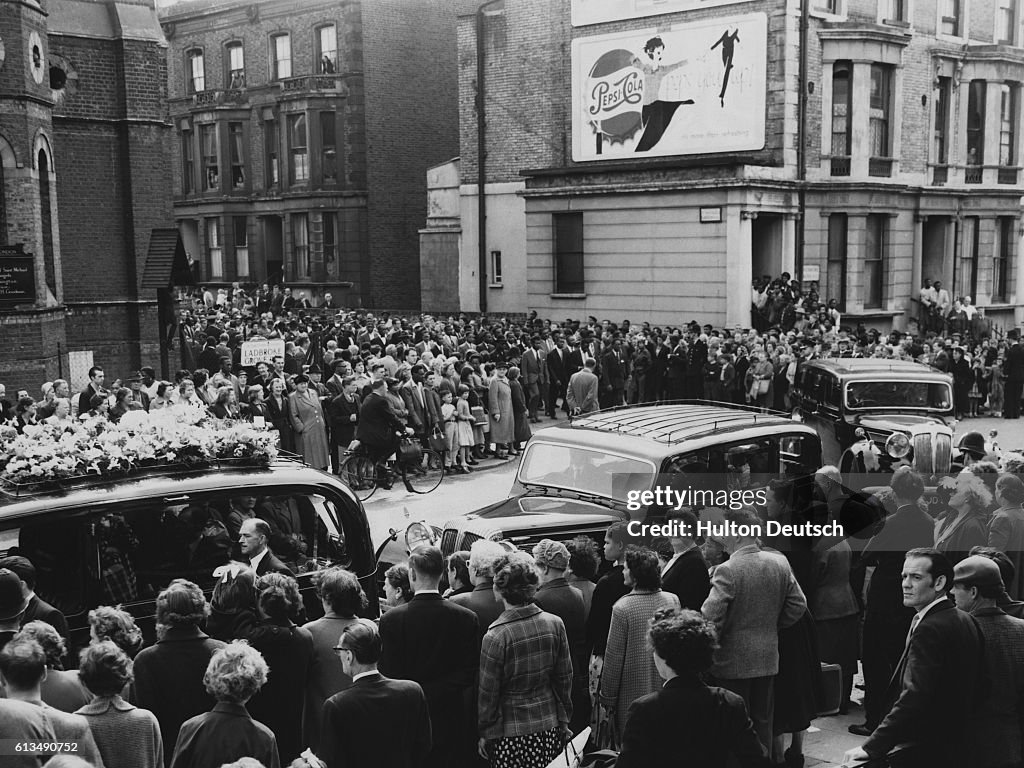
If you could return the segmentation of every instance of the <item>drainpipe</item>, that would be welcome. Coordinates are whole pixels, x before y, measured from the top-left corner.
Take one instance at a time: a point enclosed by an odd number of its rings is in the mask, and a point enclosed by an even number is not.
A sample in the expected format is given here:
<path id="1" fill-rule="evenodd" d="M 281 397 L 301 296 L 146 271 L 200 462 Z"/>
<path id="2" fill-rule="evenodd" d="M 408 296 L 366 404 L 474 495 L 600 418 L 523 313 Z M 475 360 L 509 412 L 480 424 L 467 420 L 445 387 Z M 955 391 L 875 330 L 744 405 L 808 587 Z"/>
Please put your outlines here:
<path id="1" fill-rule="evenodd" d="M 487 208 L 485 192 L 486 176 L 485 164 L 486 160 L 485 81 L 485 52 L 484 48 L 485 26 L 485 10 L 489 7 L 505 0 L 488 0 L 479 6 L 476 12 L 476 57 L 477 79 L 476 109 L 477 113 L 478 213 L 478 263 L 479 307 L 480 315 L 487 312 L 487 274 L 488 262 L 486 228 L 486 212 Z"/>
<path id="2" fill-rule="evenodd" d="M 807 167 L 806 151 L 807 131 L 808 38 L 809 34 L 809 8 L 810 0 L 801 0 L 799 72 L 798 129 L 798 217 L 797 238 L 794 270 L 803 286 L 803 279 L 806 233 L 806 189 Z"/>

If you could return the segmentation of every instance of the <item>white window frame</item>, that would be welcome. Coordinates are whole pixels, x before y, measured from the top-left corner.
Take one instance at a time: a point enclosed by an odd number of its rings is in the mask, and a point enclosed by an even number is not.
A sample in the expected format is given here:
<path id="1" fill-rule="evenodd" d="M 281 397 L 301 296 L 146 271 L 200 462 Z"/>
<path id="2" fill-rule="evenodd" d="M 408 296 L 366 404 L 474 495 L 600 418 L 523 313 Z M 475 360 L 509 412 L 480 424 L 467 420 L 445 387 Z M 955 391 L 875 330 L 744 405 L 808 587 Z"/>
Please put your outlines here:
<path id="1" fill-rule="evenodd" d="M 205 65 L 205 53 L 203 49 L 198 47 L 194 47 L 186 50 L 186 60 L 189 70 L 187 74 L 187 81 L 190 94 L 200 93 L 206 90 Z M 200 71 L 197 74 L 197 67 Z"/>
<path id="2" fill-rule="evenodd" d="M 332 50 L 333 54 L 333 62 L 334 74 L 338 74 L 338 44 L 337 25 L 332 22 L 315 27 L 314 33 L 316 37 L 314 41 L 316 54 L 318 58 L 314 63 L 314 70 L 316 74 L 323 74 L 321 64 L 324 52 L 323 43 L 323 36 L 325 31 L 329 29 L 332 30 L 333 46 Z"/>
<path id="3" fill-rule="evenodd" d="M 503 285 L 502 250 L 490 250 L 490 279 L 489 284 L 493 287 L 499 287 Z"/>
<path id="4" fill-rule="evenodd" d="M 226 44 L 225 49 L 227 64 L 227 73 L 226 84 L 228 89 L 237 88 L 245 88 L 246 84 L 245 57 L 244 42 L 235 40 Z M 239 66 L 235 66 L 235 51 L 237 51 L 240 61 L 238 62 Z M 233 74 L 239 72 L 239 79 L 236 84 Z"/>
<path id="5" fill-rule="evenodd" d="M 809 15 L 813 17 L 828 21 L 834 21 L 845 20 L 847 16 L 847 10 L 848 0 L 834 0 L 835 8 L 835 12 L 830 12 L 826 10 L 816 7 L 816 3 L 824 3 L 824 0 L 807 0 L 810 2 Z"/>
<path id="6" fill-rule="evenodd" d="M 278 33 L 272 34 L 270 38 L 270 54 L 273 80 L 282 80 L 291 78 L 293 70 L 293 57 L 291 44 L 291 35 L 287 32 Z M 287 58 L 279 58 L 279 42 L 283 40 L 287 42 Z M 283 62 L 286 66 L 282 67 Z"/>
<path id="7" fill-rule="evenodd" d="M 960 9 L 959 30 L 959 35 L 951 35 L 947 34 L 942 31 L 943 19 L 943 5 L 945 0 L 939 0 L 936 4 L 936 36 L 938 39 L 962 42 L 966 41 L 969 36 L 970 10 L 971 0 L 959 0 Z"/>
<path id="8" fill-rule="evenodd" d="M 1021 15 L 1023 10 L 1021 0 L 996 0 L 994 17 L 993 38 L 993 43 L 1020 47 L 1024 41 L 1022 37 L 1022 22 Z M 1001 12 L 1004 2 L 1010 3 L 1014 8 L 1015 20 L 1012 39 L 1004 43 L 1001 34 Z"/>
<path id="9" fill-rule="evenodd" d="M 905 6 L 905 19 L 897 19 L 892 12 L 894 3 L 899 0 L 878 0 L 878 9 L 877 22 L 882 25 L 887 23 L 902 27 L 904 25 L 912 28 L 915 8 L 915 0 L 901 0 Z"/>
<path id="10" fill-rule="evenodd" d="M 248 222 L 247 217 L 241 216 L 233 216 L 232 220 L 236 265 L 236 276 L 240 278 L 246 278 L 250 276 L 249 260 L 248 237 Z M 236 224 L 236 219 L 245 219 L 245 224 L 242 230 L 245 235 L 245 240 L 243 245 L 239 245 L 238 240 L 238 231 Z"/>
<path id="11" fill-rule="evenodd" d="M 211 217 L 204 220 L 207 250 L 210 262 L 210 275 L 212 280 L 219 280 L 223 278 L 224 274 L 223 252 L 221 232 L 221 222 L 219 217 Z"/>

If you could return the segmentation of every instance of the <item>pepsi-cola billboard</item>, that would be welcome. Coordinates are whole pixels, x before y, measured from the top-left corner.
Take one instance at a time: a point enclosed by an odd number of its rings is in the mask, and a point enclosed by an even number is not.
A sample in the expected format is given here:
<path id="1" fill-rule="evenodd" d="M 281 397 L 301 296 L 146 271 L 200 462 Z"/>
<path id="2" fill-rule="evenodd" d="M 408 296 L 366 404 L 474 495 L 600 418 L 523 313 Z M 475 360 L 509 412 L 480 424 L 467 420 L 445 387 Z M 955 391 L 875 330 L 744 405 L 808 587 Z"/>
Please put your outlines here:
<path id="1" fill-rule="evenodd" d="M 573 158 L 576 162 L 759 150 L 764 147 L 767 77 L 767 19 L 763 12 L 673 26 L 661 32 L 655 29 L 577 39 L 572 43 L 573 83 Z"/>

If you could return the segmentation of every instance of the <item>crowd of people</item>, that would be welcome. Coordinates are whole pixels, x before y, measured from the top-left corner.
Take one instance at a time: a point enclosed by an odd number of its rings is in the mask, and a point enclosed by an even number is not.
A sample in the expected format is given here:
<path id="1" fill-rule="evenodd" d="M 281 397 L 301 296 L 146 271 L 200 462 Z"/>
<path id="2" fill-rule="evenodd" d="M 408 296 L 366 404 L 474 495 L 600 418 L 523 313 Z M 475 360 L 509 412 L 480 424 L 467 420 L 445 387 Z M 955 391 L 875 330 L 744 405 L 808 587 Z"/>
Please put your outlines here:
<path id="1" fill-rule="evenodd" d="M 132 616 L 120 607 L 102 606 L 89 613 L 91 641 L 71 664 L 65 618 L 35 594 L 35 568 L 21 555 L 0 559 L 0 739 L 79 742 L 81 766 L 128 768 L 408 766 L 546 768 L 573 736 L 591 724 L 593 746 L 615 749 L 619 768 L 673 763 L 683 752 L 692 765 L 802 766 L 804 734 L 828 700 L 823 664 L 840 670 L 839 713 L 862 705 L 851 698 L 858 662 L 863 670 L 865 722 L 849 727 L 864 743 L 846 754 L 847 764 L 997 768 L 1022 765 L 1024 709 L 1024 455 L 969 456 L 968 466 L 940 486 L 937 501 L 927 504 L 923 479 L 906 466 L 870 496 L 847 490 L 834 466 L 820 469 L 807 490 L 788 480 L 771 481 L 763 507 L 725 511 L 731 529 L 702 539 L 694 535 L 704 510 L 670 512 L 671 536 L 638 542 L 624 522 L 608 527 L 600 556 L 593 539 L 542 540 L 527 554 L 484 539 L 445 558 L 436 546 L 422 545 L 386 574 L 386 607 L 378 623 L 358 616 L 368 607 L 359 579 L 340 566 L 320 573 L 315 581 L 324 616 L 307 622 L 298 583 L 270 549 L 260 520 L 248 520 L 242 559 L 222 569 L 210 600 L 190 581 L 175 579 L 156 599 L 157 642 L 146 646 Z M 851 537 L 793 538 L 758 535 L 765 521 L 864 520 Z M 9 765 L 37 766 L 26 754 Z"/>
<path id="2" fill-rule="evenodd" d="M 145 649 L 132 615 L 113 605 L 90 612 L 91 644 L 76 658 L 68 651 L 64 618 L 34 594 L 34 568 L 21 556 L 0 561 L 0 669 L 7 697 L 0 701 L 0 738 L 79 740 L 81 765 L 109 768 L 396 765 L 546 767 L 571 736 L 591 724 L 593 744 L 619 750 L 619 767 L 676 761 L 681 748 L 695 765 L 803 765 L 803 736 L 824 699 L 822 662 L 841 669 L 840 712 L 849 712 L 858 664 L 864 674 L 864 722 L 850 729 L 866 741 L 846 756 L 851 764 L 888 759 L 893 766 L 1020 766 L 1024 715 L 1024 455 L 985 456 L 984 445 L 968 446 L 963 472 L 940 483 L 935 504 L 925 504 L 923 479 L 905 467 L 875 496 L 854 498 L 833 466 L 817 471 L 810 499 L 783 481 L 772 485 L 764 508 L 727 511 L 724 519 L 741 527 L 770 520 L 841 519 L 852 505 L 873 511 L 872 526 L 858 539 L 796 541 L 743 535 L 634 542 L 624 523 L 610 526 L 600 556 L 590 538 L 541 542 L 527 555 L 484 540 L 445 559 L 435 547 L 421 547 L 386 574 L 387 609 L 378 623 L 358 618 L 366 599 L 356 577 L 337 567 L 317 577 L 324 616 L 307 623 L 297 582 L 267 547 L 269 526 L 250 519 L 238 533 L 245 561 L 224 569 L 209 602 L 194 583 L 178 579 L 156 598 L 157 641 Z M 917 334 L 844 327 L 839 310 L 785 276 L 754 283 L 754 328 L 567 320 L 408 316 L 339 310 L 328 295 L 318 308 L 285 289 L 202 291 L 180 318 L 183 367 L 170 381 L 158 380 L 151 366 L 109 386 L 99 365 L 76 397 L 65 379 L 46 383 L 38 400 L 25 390 L 12 400 L 0 384 L 4 421 L 20 432 L 36 424 L 190 403 L 221 419 L 247 419 L 279 430 L 281 442 L 316 467 L 338 470 L 343 450 L 361 444 L 378 459 L 393 452 L 400 438 L 445 438 L 447 463 L 464 472 L 486 457 L 514 456 L 539 421 L 616 405 L 678 399 L 729 401 L 785 411 L 798 362 L 818 356 L 917 360 L 953 374 L 957 415 L 991 412 L 1016 419 L 1024 380 L 1024 349 L 1012 331 L 1005 339 L 979 324 L 922 323 Z M 240 364 L 244 341 L 282 339 L 285 354 L 246 368 Z M 674 519 L 693 531 L 701 511 L 681 510 Z"/>
<path id="3" fill-rule="evenodd" d="M 533 311 L 524 319 L 414 316 L 340 310 L 328 293 L 315 309 L 302 294 L 267 285 L 248 293 L 240 288 L 197 291 L 181 314 L 178 335 L 184 365 L 168 380 L 159 380 L 151 365 L 110 380 L 100 364 L 90 368 L 88 385 L 76 395 L 64 379 L 44 383 L 38 395 L 23 388 L 12 398 L 0 384 L 0 420 L 18 428 L 100 414 L 116 422 L 131 409 L 157 409 L 183 402 L 207 408 L 213 417 L 259 421 L 279 431 L 281 448 L 298 453 L 312 466 L 338 471 L 344 450 L 361 445 L 375 456 L 392 454 L 401 435 L 443 447 L 450 470 L 467 473 L 483 458 L 515 456 L 540 421 L 622 404 L 691 399 L 745 403 L 782 411 L 790 410 L 789 393 L 800 361 L 824 357 L 867 357 L 919 361 L 952 375 L 956 418 L 989 415 L 1018 418 L 1024 381 L 1024 352 L 1014 330 L 1004 336 L 981 321 L 968 296 L 953 302 L 939 284 L 922 289 L 922 315 L 907 333 L 844 325 L 836 301 L 820 302 L 813 286 L 805 291 L 785 273 L 778 278 L 754 280 L 751 327 L 716 328 L 695 320 L 676 326 L 574 320 L 544 321 Z M 261 340 L 283 341 L 284 353 L 243 367 L 242 343 Z M 947 304 L 972 310 L 967 322 L 928 320 Z"/>

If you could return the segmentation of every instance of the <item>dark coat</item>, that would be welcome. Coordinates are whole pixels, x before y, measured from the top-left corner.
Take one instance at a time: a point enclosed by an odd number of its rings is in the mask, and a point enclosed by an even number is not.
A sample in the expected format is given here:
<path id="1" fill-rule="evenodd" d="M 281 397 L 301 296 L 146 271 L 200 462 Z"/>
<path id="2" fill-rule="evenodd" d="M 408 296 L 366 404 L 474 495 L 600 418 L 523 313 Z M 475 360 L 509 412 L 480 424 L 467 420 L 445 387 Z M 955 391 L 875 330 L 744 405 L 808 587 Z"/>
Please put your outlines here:
<path id="1" fill-rule="evenodd" d="M 272 426 L 279 431 L 281 449 L 288 451 L 294 451 L 294 437 L 288 407 L 288 396 L 286 392 L 282 396 L 282 403 L 280 407 L 273 397 L 268 397 L 265 403 Z"/>
<path id="2" fill-rule="evenodd" d="M 68 627 L 66 619 L 60 611 L 34 594 L 21 617 L 21 627 L 33 620 L 43 621 L 53 626 L 63 637 L 68 638 Z"/>
<path id="3" fill-rule="evenodd" d="M 420 685 L 412 681 L 388 679 L 378 673 L 361 678 L 349 688 L 330 697 L 324 704 L 321 730 L 322 745 L 318 756 L 331 768 L 357 768 L 374 765 L 386 765 L 392 768 L 411 768 L 422 764 L 432 745 L 431 725 L 426 697 Z"/>
<path id="4" fill-rule="evenodd" d="M 490 626 L 501 614 L 504 610 L 503 604 L 495 598 L 493 591 L 493 581 L 489 578 L 474 586 L 473 591 L 451 596 L 449 601 L 469 609 L 477 615 L 478 621 L 478 639 L 482 637 Z"/>
<path id="5" fill-rule="evenodd" d="M 602 355 L 601 360 L 602 371 L 601 380 L 601 384 L 604 389 L 610 388 L 616 390 L 624 389 L 626 376 L 626 364 L 624 354 L 620 351 L 617 356 L 613 350 L 608 350 Z"/>
<path id="6" fill-rule="evenodd" d="M 360 410 L 357 436 L 360 442 L 368 446 L 382 448 L 392 445 L 395 441 L 395 432 L 404 432 L 404 427 L 391 408 L 386 398 L 377 392 L 372 391 L 363 400 Z"/>
<path id="7" fill-rule="evenodd" d="M 408 604 L 391 609 L 381 617 L 380 628 L 383 650 L 379 666 L 381 673 L 389 677 L 416 681 L 421 685 L 428 701 L 434 744 L 431 762 L 441 764 L 444 758 L 462 747 L 460 740 L 468 737 L 461 731 L 465 720 L 464 705 L 478 669 L 478 621 L 475 613 L 434 593 L 418 593 Z"/>
<path id="8" fill-rule="evenodd" d="M 946 600 L 930 609 L 914 630 L 892 678 L 886 696 L 891 705 L 887 715 L 862 746 L 870 757 L 880 757 L 899 747 L 905 757 L 914 757 L 913 765 L 948 767 L 973 765 L 969 750 L 968 728 L 963 727 L 962 718 L 976 707 L 979 701 L 979 681 L 983 667 L 983 645 L 978 625 L 970 615 L 957 609 L 951 601 Z"/>
<path id="9" fill-rule="evenodd" d="M 170 765 L 174 768 L 217 768 L 227 763 L 232 763 L 243 757 L 254 757 L 268 768 L 280 768 L 280 762 L 275 735 L 267 726 L 253 720 L 243 705 L 219 703 L 211 711 L 192 718 L 182 725 Z M 165 747 L 165 755 L 172 754 Z"/>
<path id="10" fill-rule="evenodd" d="M 680 763 L 680 745 L 685 743 L 685 764 L 691 768 L 713 768 L 734 764 L 748 768 L 766 768 L 770 765 L 748 715 L 742 698 L 726 689 L 708 686 L 695 677 L 677 677 L 665 683 L 662 689 L 635 700 L 629 707 L 617 768 L 641 768 L 675 765 Z M 729 761 L 730 754 L 736 763 Z"/>
<path id="11" fill-rule="evenodd" d="M 332 442 L 337 445 L 348 445 L 354 438 L 357 429 L 359 412 L 362 402 L 358 394 L 353 393 L 353 401 L 349 401 L 344 394 L 340 394 L 330 400 L 327 405 L 326 410 L 331 432 Z M 356 421 L 351 420 L 352 415 L 356 415 Z"/>
<path id="12" fill-rule="evenodd" d="M 254 719 L 268 726 L 276 734 L 281 760 L 286 765 L 296 758 L 306 746 L 302 742 L 303 711 L 307 681 L 313 654 L 313 639 L 309 631 L 293 625 L 285 626 L 264 623 L 254 629 L 248 638 L 251 645 L 262 654 L 270 669 L 268 680 L 247 705 Z"/>
<path id="13" fill-rule="evenodd" d="M 871 578 L 866 607 L 866 614 L 882 617 L 907 617 L 909 610 L 903 605 L 901 575 L 906 551 L 913 548 L 932 547 L 934 523 L 924 511 L 912 504 L 900 507 L 884 521 L 882 529 L 871 538 L 862 552 L 858 566 L 874 565 L 875 569 Z"/>
<path id="14" fill-rule="evenodd" d="M 591 604 L 591 608 L 587 623 L 587 645 L 591 653 L 600 656 L 604 655 L 611 619 L 612 608 L 617 600 L 631 591 L 625 585 L 622 566 L 615 566 L 604 576 L 599 580 L 595 588 Z"/>
<path id="15" fill-rule="evenodd" d="M 223 642 L 211 638 L 199 630 L 169 629 L 163 639 L 139 652 L 134 661 L 134 677 L 132 701 L 139 707 L 153 712 L 159 721 L 166 763 L 175 752 L 175 744 L 180 727 L 188 719 L 209 711 L 216 704 L 203 685 L 203 677 L 210 659 L 216 651 L 225 646 Z"/>
<path id="16" fill-rule="evenodd" d="M 294 577 L 294 573 L 279 559 L 275 556 L 273 552 L 268 550 L 266 555 L 259 562 L 256 569 L 256 575 L 261 576 L 267 573 L 279 573 Z"/>
<path id="17" fill-rule="evenodd" d="M 677 559 L 662 577 L 662 590 L 676 594 L 679 599 L 682 608 L 699 612 L 710 591 L 711 585 L 708 566 L 699 548 L 694 547 Z"/>
<path id="18" fill-rule="evenodd" d="M 1003 372 L 1008 380 L 1017 381 L 1024 381 L 1024 346 L 1016 342 L 1010 346 L 1006 353 L 1003 365 Z"/>
<path id="19" fill-rule="evenodd" d="M 973 714 L 974 722 L 970 728 L 972 743 L 970 750 L 976 768 L 1001 768 L 1022 763 L 1021 719 L 1024 702 L 1024 621 L 1009 616 L 997 607 L 976 608 L 972 613 L 983 637 L 986 668 L 985 680 L 991 686 L 981 706 Z"/>
<path id="20" fill-rule="evenodd" d="M 582 594 L 578 589 L 570 585 L 564 577 L 541 585 L 536 593 L 534 602 L 543 610 L 561 618 L 565 626 L 573 662 L 574 676 L 585 676 L 587 667 L 586 650 L 586 630 L 585 609 Z"/>

